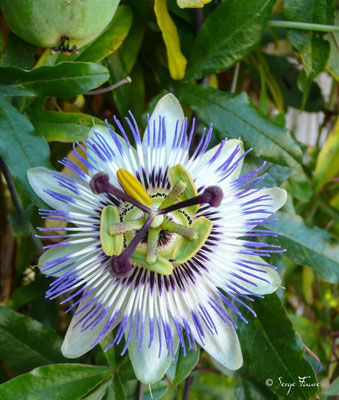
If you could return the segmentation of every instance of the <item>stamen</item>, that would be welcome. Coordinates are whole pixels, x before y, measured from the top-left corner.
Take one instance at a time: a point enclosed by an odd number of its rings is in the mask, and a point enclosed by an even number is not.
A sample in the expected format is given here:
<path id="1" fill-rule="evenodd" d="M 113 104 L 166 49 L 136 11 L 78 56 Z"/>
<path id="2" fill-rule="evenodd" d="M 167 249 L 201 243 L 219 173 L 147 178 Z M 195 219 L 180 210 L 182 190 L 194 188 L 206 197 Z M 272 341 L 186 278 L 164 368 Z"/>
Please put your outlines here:
<path id="1" fill-rule="evenodd" d="M 177 234 L 186 238 L 189 240 L 194 240 L 197 238 L 198 234 L 192 229 L 176 223 L 172 221 L 165 219 L 161 226 L 164 230 L 171 232 L 177 233 Z"/>
<path id="2" fill-rule="evenodd" d="M 163 209 L 157 211 L 158 215 L 166 214 L 176 210 L 194 205 L 201 204 L 208 204 L 214 207 L 218 207 L 220 205 L 223 198 L 223 192 L 221 188 L 217 186 L 210 186 L 205 189 L 203 193 L 197 196 L 187 200 L 178 203 Z"/>
<path id="3" fill-rule="evenodd" d="M 130 173 L 124 169 L 119 169 L 117 172 L 117 177 L 121 185 L 126 193 L 138 201 L 146 206 L 151 206 L 152 202 L 150 197 L 140 182 Z"/>
<path id="4" fill-rule="evenodd" d="M 147 249 L 146 258 L 146 262 L 150 264 L 154 264 L 156 262 L 157 258 L 157 250 L 160 231 L 160 229 L 158 228 L 150 228 L 148 232 Z"/>
<path id="5" fill-rule="evenodd" d="M 127 194 L 123 191 L 117 188 L 109 183 L 109 175 L 103 172 L 100 172 L 93 176 L 90 182 L 90 186 L 94 194 L 109 193 L 113 195 L 120 200 L 131 203 L 137 207 L 141 210 L 149 214 L 151 211 L 150 209 L 131 196 Z"/>
<path id="6" fill-rule="evenodd" d="M 170 206 L 176 202 L 181 195 L 185 190 L 187 186 L 187 184 L 181 181 L 176 184 L 175 185 L 161 204 L 159 208 L 159 209 L 163 209 Z"/>
<path id="7" fill-rule="evenodd" d="M 168 175 L 169 180 L 173 188 L 178 183 L 183 181 L 186 185 L 186 190 L 182 193 L 181 197 L 184 201 L 192 198 L 198 196 L 198 192 L 196 187 L 194 181 L 188 172 L 180 163 L 175 166 L 169 168 Z M 199 203 L 194 203 L 190 208 L 190 213 L 196 213 L 199 208 Z"/>
<path id="8" fill-rule="evenodd" d="M 191 228 L 197 232 L 197 237 L 195 240 L 191 241 L 181 237 L 174 252 L 173 256 L 176 262 L 180 264 L 184 263 L 188 260 L 192 258 L 201 248 L 207 239 L 212 229 L 213 225 L 211 221 L 204 217 L 200 217 L 192 223 Z"/>
<path id="9" fill-rule="evenodd" d="M 148 218 L 140 230 L 136 234 L 125 250 L 119 255 L 115 256 L 111 259 L 110 266 L 111 271 L 113 275 L 119 278 L 123 278 L 131 275 L 133 270 L 131 263 L 131 257 L 145 233 L 147 232 L 150 227 L 154 217 L 153 213 Z"/>
<path id="10" fill-rule="evenodd" d="M 112 237 L 109 233 L 109 226 L 115 223 L 120 220 L 119 214 L 117 210 L 114 206 L 109 205 L 103 208 L 100 220 L 100 239 L 103 251 L 106 255 L 111 256 L 120 254 L 123 248 L 123 235 L 118 234 L 112 238 Z"/>
<path id="11" fill-rule="evenodd" d="M 110 235 L 113 236 L 121 234 L 135 230 L 140 230 L 145 222 L 145 219 L 136 219 L 138 220 L 134 220 L 115 224 L 110 226 L 108 230 Z"/>

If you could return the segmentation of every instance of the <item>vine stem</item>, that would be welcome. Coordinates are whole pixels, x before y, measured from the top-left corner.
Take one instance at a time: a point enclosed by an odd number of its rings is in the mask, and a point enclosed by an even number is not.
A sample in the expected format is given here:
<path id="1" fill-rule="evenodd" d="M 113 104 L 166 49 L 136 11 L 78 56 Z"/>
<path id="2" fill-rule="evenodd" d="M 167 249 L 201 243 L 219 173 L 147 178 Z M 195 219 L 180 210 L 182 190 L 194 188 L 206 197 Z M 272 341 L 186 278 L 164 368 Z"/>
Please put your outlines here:
<path id="1" fill-rule="evenodd" d="M 14 205 L 20 217 L 23 217 L 24 211 L 21 202 L 17 193 L 13 179 L 8 167 L 1 157 L 0 158 L 0 167 L 7 184 Z M 30 232 L 30 236 L 35 246 L 41 255 L 43 251 L 43 249 L 42 245 L 39 239 L 35 236 L 35 232 L 33 226 L 29 223 Z"/>
<path id="2" fill-rule="evenodd" d="M 303 345 L 303 346 L 308 353 L 318 362 L 318 367 L 316 372 L 316 376 L 318 374 L 322 365 L 320 360 L 318 356 L 313 352 L 304 344 Z"/>
<path id="3" fill-rule="evenodd" d="M 233 77 L 230 92 L 235 94 L 236 90 L 238 79 L 240 67 L 240 63 L 235 64 L 234 73 Z"/>
<path id="4" fill-rule="evenodd" d="M 298 22 L 288 21 L 268 21 L 268 26 L 278 28 L 287 28 L 291 29 L 308 30 L 324 32 L 331 32 L 338 33 L 339 31 L 339 27 L 330 25 L 325 25 L 309 23 Z"/>
<path id="5" fill-rule="evenodd" d="M 126 83 L 131 83 L 132 81 L 132 80 L 128 75 L 127 77 L 120 81 L 119 81 L 112 85 L 107 87 L 93 90 L 86 92 L 85 95 L 92 95 L 101 94 L 112 91 L 113 90 Z"/>
<path id="6" fill-rule="evenodd" d="M 183 396 L 182 400 L 188 400 L 189 393 L 193 378 L 190 376 L 186 378 L 185 383 Z"/>
<path id="7" fill-rule="evenodd" d="M 140 382 L 139 391 L 138 400 L 143 400 L 144 398 L 145 386 L 144 384 Z"/>

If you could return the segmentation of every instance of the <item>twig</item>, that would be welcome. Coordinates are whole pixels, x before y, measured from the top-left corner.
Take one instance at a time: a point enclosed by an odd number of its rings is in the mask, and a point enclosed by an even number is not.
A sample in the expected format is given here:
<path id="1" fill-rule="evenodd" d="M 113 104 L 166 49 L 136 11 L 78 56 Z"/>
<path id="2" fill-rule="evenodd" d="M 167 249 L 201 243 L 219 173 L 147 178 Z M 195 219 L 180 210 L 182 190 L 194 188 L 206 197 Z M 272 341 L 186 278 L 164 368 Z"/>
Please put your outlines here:
<path id="1" fill-rule="evenodd" d="M 85 95 L 92 95 L 101 94 L 112 91 L 113 90 L 126 83 L 131 83 L 132 81 L 132 80 L 129 76 L 124 79 L 120 81 L 119 81 L 112 85 L 105 88 L 97 89 L 86 92 Z"/>
<path id="2" fill-rule="evenodd" d="M 292 29 L 307 30 L 325 32 L 335 32 L 335 33 L 339 32 L 339 27 L 332 25 L 327 25 L 308 23 L 299 22 L 287 21 L 268 21 L 268 26 L 279 28 L 287 28 Z"/>
<path id="3" fill-rule="evenodd" d="M 196 35 L 198 34 L 202 26 L 203 22 L 203 9 L 201 8 L 197 8 L 196 10 L 195 17 L 195 21 Z"/>
<path id="4" fill-rule="evenodd" d="M 51 99 L 56 108 L 59 112 L 63 112 L 62 108 L 61 108 L 54 97 L 51 97 Z"/>
<path id="5" fill-rule="evenodd" d="M 19 217 L 23 217 L 24 213 L 24 211 L 20 200 L 16 190 L 12 176 L 6 164 L 0 156 L 0 167 L 6 181 L 13 202 L 19 216 Z M 42 251 L 43 253 L 43 248 L 41 243 L 39 239 L 35 236 L 35 234 L 33 226 L 29 223 L 30 232 L 30 236 L 35 246 L 41 255 Z"/>
<path id="6" fill-rule="evenodd" d="M 316 376 L 318 374 L 322 365 L 320 360 L 318 356 L 314 353 L 304 344 L 303 345 L 305 349 L 318 363 L 318 368 L 316 372 Z"/>
<path id="7" fill-rule="evenodd" d="M 234 73 L 233 77 L 230 91 L 231 93 L 235 93 L 237 85 L 239 73 L 240 67 L 240 63 L 235 64 Z"/>
<path id="8" fill-rule="evenodd" d="M 139 393 L 138 400 L 143 400 L 144 398 L 145 386 L 144 384 L 140 382 L 139 391 Z"/>
<path id="9" fill-rule="evenodd" d="M 190 389 L 193 379 L 190 375 L 189 377 L 186 378 L 185 383 L 183 396 L 183 400 L 188 400 L 189 393 Z"/>

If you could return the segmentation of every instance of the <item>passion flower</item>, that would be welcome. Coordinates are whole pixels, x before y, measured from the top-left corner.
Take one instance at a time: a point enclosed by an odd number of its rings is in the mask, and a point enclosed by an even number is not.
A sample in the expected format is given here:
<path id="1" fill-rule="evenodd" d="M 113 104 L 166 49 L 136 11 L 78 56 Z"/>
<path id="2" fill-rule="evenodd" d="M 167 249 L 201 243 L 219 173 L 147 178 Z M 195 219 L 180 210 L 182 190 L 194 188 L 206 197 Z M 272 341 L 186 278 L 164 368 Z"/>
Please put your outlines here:
<path id="1" fill-rule="evenodd" d="M 242 364 L 242 354 L 230 311 L 234 312 L 246 322 L 236 304 L 246 306 L 242 299 L 274 292 L 280 284 L 280 278 L 273 267 L 260 258 L 281 250 L 256 240 L 262 236 L 276 235 L 275 232 L 255 228 L 256 224 L 273 223 L 270 215 L 283 205 L 286 199 L 286 192 L 280 188 L 262 189 L 254 188 L 264 178 L 255 176 L 260 169 L 239 177 L 245 154 L 240 140 L 224 140 L 217 146 L 207 151 L 213 128 L 206 129 L 191 157 L 188 152 L 193 139 L 194 125 L 187 136 L 187 123 L 178 100 L 170 93 L 160 100 L 147 124 L 146 132 L 141 140 L 136 122 L 132 115 L 126 119 L 135 141 L 135 149 L 131 144 L 120 122 L 114 119 L 123 137 L 118 135 L 110 128 L 95 127 L 85 146 L 78 144 L 88 156 L 83 158 L 74 145 L 74 153 L 86 168 L 81 168 L 66 158 L 60 162 L 74 173 L 66 174 L 41 168 L 31 169 L 28 174 L 30 183 L 38 195 L 55 210 L 40 210 L 43 218 L 66 221 L 65 234 L 54 236 L 66 240 L 47 246 L 38 263 L 43 273 L 56 278 L 46 295 L 50 298 L 70 294 L 63 302 L 73 299 L 70 310 L 77 308 L 63 343 L 62 352 L 68 358 L 78 357 L 87 352 L 116 327 L 112 346 L 126 338 L 122 354 L 128 350 L 137 378 L 144 383 L 154 383 L 164 376 L 180 344 L 185 355 L 188 346 L 196 349 L 199 344 L 217 361 L 229 369 L 238 369 Z M 50 229 L 38 228 L 44 232 Z"/>
<path id="2" fill-rule="evenodd" d="M 17 35 L 23 39 L 35 45 L 47 48 L 59 45 L 63 38 L 67 38 L 71 44 L 79 48 L 90 42 L 100 35 L 108 25 L 112 19 L 120 1 L 118 0 L 84 0 L 2 0 L 0 4 L 6 21 L 10 29 Z"/>

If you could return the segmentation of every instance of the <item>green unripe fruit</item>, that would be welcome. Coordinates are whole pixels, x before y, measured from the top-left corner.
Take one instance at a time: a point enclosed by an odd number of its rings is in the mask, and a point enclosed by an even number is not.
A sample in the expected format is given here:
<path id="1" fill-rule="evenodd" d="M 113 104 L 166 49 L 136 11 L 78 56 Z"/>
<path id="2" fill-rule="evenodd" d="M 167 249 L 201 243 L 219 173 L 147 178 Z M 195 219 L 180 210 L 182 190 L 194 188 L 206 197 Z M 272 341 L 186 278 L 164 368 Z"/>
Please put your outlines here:
<path id="1" fill-rule="evenodd" d="M 79 48 L 90 42 L 100 35 L 112 19 L 120 0 L 1 0 L 0 2 L 2 11 L 10 30 L 23 39 L 38 46 L 47 48 L 59 45 L 63 36 L 69 38 L 71 44 L 75 45 Z"/>

